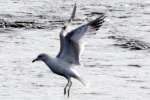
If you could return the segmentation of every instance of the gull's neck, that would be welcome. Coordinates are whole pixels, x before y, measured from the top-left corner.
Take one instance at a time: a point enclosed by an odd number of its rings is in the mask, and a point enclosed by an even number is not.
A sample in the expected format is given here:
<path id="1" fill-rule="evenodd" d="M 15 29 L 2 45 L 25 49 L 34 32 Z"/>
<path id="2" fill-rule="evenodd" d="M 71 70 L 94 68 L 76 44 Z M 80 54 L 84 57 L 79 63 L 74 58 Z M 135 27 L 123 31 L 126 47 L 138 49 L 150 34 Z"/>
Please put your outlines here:
<path id="1" fill-rule="evenodd" d="M 53 69 L 54 64 L 55 66 L 55 60 L 57 60 L 53 57 L 46 55 L 45 59 L 42 61 L 51 69 Z"/>
<path id="2" fill-rule="evenodd" d="M 54 58 L 53 58 L 50 56 L 46 55 L 44 60 L 43 61 L 44 63 L 48 65 L 48 64 L 52 63 Z"/>
<path id="3" fill-rule="evenodd" d="M 47 56 L 45 60 L 42 61 L 51 69 L 51 71 L 57 74 L 62 75 L 62 74 L 60 70 L 61 69 L 62 69 L 59 64 L 58 59 L 55 57 L 53 57 Z"/>

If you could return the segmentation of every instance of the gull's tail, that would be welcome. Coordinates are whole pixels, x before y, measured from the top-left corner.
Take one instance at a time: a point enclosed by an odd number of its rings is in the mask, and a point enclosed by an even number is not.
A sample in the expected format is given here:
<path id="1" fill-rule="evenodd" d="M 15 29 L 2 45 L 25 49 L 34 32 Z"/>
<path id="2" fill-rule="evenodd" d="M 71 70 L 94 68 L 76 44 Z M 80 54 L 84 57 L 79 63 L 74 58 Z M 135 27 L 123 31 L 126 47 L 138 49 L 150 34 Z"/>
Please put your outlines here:
<path id="1" fill-rule="evenodd" d="M 81 78 L 77 71 L 73 68 L 71 69 L 73 72 L 73 76 L 72 77 L 76 79 L 82 83 L 82 85 L 86 86 L 86 85 L 85 81 Z"/>
<path id="2" fill-rule="evenodd" d="M 85 82 L 81 77 L 77 76 L 76 79 L 82 83 L 82 85 L 86 86 L 86 83 Z"/>

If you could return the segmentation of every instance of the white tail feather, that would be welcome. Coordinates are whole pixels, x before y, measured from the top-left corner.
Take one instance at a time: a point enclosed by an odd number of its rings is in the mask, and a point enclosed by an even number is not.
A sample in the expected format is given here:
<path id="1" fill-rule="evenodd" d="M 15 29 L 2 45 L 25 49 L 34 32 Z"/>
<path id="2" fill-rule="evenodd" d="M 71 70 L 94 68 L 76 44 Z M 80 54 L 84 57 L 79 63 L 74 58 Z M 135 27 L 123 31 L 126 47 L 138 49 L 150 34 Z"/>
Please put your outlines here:
<path id="1" fill-rule="evenodd" d="M 82 85 L 86 86 L 86 84 L 84 80 L 82 78 L 78 77 L 76 79 L 82 83 Z"/>

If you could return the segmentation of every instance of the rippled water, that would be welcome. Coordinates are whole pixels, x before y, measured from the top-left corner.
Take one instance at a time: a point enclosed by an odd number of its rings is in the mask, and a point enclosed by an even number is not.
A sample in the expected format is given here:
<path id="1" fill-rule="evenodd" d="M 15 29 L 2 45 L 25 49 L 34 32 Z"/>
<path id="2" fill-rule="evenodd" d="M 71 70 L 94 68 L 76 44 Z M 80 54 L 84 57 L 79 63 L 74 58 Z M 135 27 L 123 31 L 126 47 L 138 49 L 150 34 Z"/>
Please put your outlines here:
<path id="1" fill-rule="evenodd" d="M 105 24 L 97 34 L 87 36 L 86 39 L 88 42 L 81 61 L 85 67 L 77 68 L 88 84 L 88 86 L 84 87 L 77 81 L 73 79 L 73 85 L 71 91 L 71 100 L 101 100 L 99 99 L 108 100 L 149 100 L 150 96 L 150 66 L 150 56 L 149 49 L 139 50 L 132 50 L 113 45 L 123 41 L 118 41 L 108 38 L 111 36 L 120 36 L 137 40 L 142 41 L 148 45 L 150 42 L 149 27 L 150 17 L 150 1 L 146 0 L 145 1 L 137 0 L 87 0 L 78 0 L 78 5 L 76 19 L 72 28 L 91 19 L 94 16 L 92 12 L 105 12 L 107 16 Z M 32 22 L 39 27 L 32 27 L 28 26 L 22 27 L 13 27 L 9 26 L 5 28 L 0 28 L 0 98 L 2 100 L 46 100 L 48 99 L 63 100 L 67 99 L 63 95 L 63 89 L 67 82 L 65 79 L 56 75 L 52 74 L 50 70 L 41 62 L 33 64 L 31 62 L 38 54 L 44 52 L 54 56 L 57 54 L 59 46 L 59 39 L 58 35 L 63 21 L 69 17 L 73 4 L 73 0 L 59 0 L 55 1 L 49 0 L 0 0 L 0 18 L 6 21 L 9 25 L 17 21 L 26 22 Z"/>

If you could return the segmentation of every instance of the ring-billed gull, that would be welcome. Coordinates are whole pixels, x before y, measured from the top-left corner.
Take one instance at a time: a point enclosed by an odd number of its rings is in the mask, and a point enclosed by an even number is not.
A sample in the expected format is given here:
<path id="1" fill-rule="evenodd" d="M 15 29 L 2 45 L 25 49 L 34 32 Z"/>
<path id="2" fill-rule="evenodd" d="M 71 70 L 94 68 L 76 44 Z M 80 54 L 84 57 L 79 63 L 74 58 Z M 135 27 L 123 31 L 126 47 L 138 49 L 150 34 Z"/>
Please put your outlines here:
<path id="1" fill-rule="evenodd" d="M 65 28 L 66 30 L 67 25 L 66 23 L 70 23 L 74 17 L 75 15 L 76 9 L 76 5 L 75 3 L 74 8 L 71 17 L 68 21 L 64 24 L 64 28 L 63 26 L 62 29 L 60 33 L 60 51 L 56 57 L 51 57 L 44 53 L 38 55 L 38 57 L 31 62 L 40 61 L 42 61 L 50 68 L 53 73 L 54 71 L 54 73 L 64 77 L 68 80 L 68 82 L 65 87 L 64 90 L 64 94 L 65 96 L 67 91 L 68 96 L 69 98 L 70 87 L 71 89 L 72 83 L 71 78 L 74 78 L 78 80 L 83 84 L 85 84 L 84 83 L 79 74 L 74 68 L 73 66 L 81 65 L 80 64 L 80 56 L 83 51 L 83 47 L 84 47 L 83 43 L 82 38 L 87 32 L 95 31 L 99 29 L 102 25 L 104 21 L 105 15 L 103 14 L 99 17 L 92 21 L 77 28 L 69 32 L 65 35 L 64 34 Z M 68 86 L 68 91 L 67 89 Z"/>

